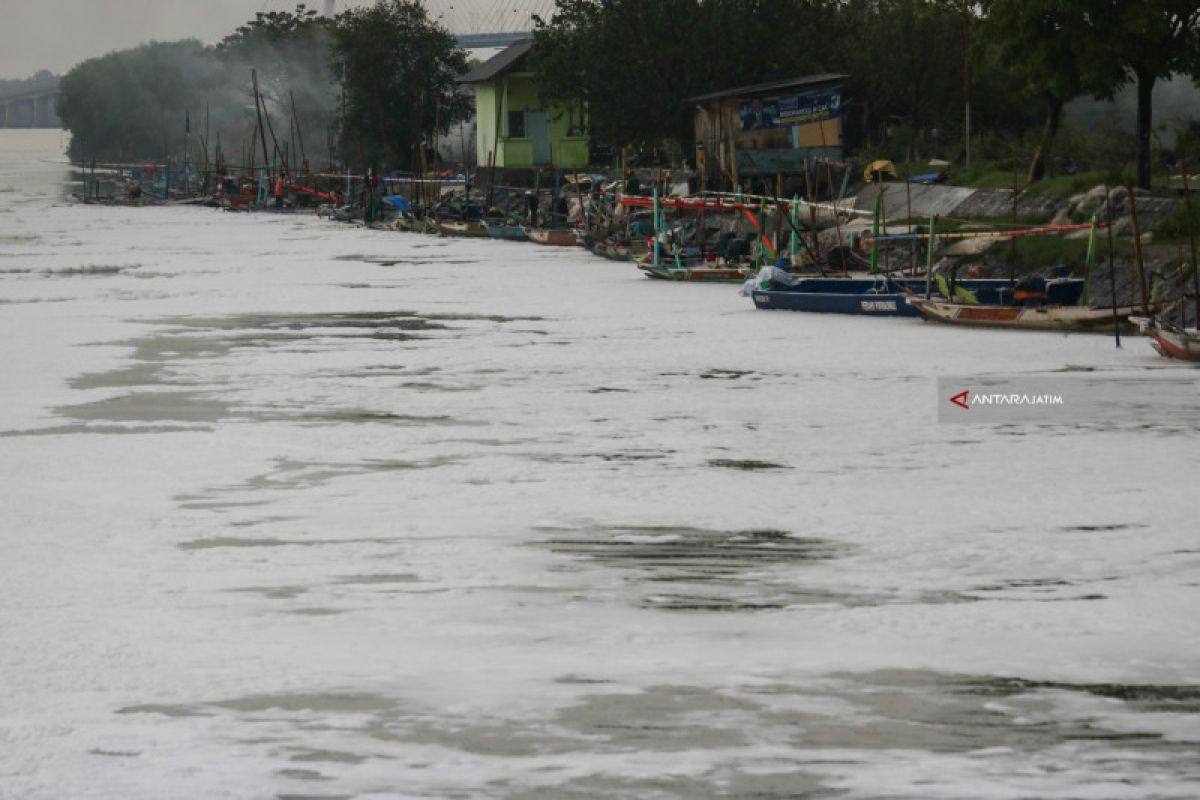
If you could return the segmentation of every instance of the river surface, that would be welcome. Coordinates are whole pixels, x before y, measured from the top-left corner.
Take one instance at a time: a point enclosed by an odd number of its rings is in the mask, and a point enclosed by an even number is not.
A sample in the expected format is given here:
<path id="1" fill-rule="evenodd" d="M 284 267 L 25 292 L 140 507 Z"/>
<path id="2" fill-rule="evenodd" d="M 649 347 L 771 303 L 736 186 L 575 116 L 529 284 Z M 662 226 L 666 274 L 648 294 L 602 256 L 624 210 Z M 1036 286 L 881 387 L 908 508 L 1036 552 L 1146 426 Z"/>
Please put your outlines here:
<path id="1" fill-rule="evenodd" d="M 630 266 L 560 249 L 360 230 L 308 216 L 74 205 L 58 132 L 0 131 L 0 797 L 7 798 L 917 798 L 1193 798 L 1200 795 L 1200 371 L 1160 360 L 1143 340 L 959 330 L 905 320 L 758 312 L 731 287 L 650 282 Z M 938 424 L 938 375 L 1080 376 L 1127 387 L 1128 415 L 1117 420 L 998 425 Z M 1167 383 L 1198 402 L 1183 410 L 1157 400 Z"/>

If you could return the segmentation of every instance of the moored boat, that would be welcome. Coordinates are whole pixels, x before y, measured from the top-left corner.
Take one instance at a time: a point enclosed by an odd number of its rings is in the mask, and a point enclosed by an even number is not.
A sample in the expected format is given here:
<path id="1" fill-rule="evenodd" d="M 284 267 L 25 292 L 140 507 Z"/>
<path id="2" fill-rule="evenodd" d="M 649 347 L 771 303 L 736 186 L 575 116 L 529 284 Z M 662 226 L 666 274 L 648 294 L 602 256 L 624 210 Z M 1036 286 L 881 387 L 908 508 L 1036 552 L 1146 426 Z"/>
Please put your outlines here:
<path id="1" fill-rule="evenodd" d="M 637 267 L 648 277 L 663 280 L 704 282 L 743 283 L 750 272 L 742 263 L 707 259 L 702 256 L 683 257 L 661 256 L 656 264 L 652 252 L 636 259 Z"/>
<path id="2" fill-rule="evenodd" d="M 1114 316 L 1122 324 L 1128 324 L 1129 317 L 1139 311 L 1136 306 L 1108 307 L 1065 305 L 1008 305 L 974 304 L 910 296 L 906 300 L 925 319 L 944 323 L 982 327 L 997 327 L 1036 330 L 1108 332 L 1113 324 Z"/>
<path id="3" fill-rule="evenodd" d="M 747 272 L 743 267 L 697 265 L 693 266 L 677 266 L 673 263 L 654 265 L 638 259 L 638 268 L 644 272 L 647 277 L 664 280 L 682 281 L 730 283 L 739 283 L 745 280 Z"/>
<path id="4" fill-rule="evenodd" d="M 444 236 L 465 237 L 486 237 L 490 235 L 488 229 L 477 220 L 432 220 L 430 224 L 431 229 Z"/>
<path id="5" fill-rule="evenodd" d="M 1130 321 L 1135 322 L 1144 334 L 1152 339 L 1152 345 L 1159 354 L 1165 357 L 1194 362 L 1200 362 L 1200 330 L 1188 330 L 1177 326 L 1160 317 L 1150 318 L 1135 318 Z"/>
<path id="6" fill-rule="evenodd" d="M 926 278 L 897 275 L 850 274 L 838 277 L 797 275 L 769 266 L 745 287 L 743 294 L 750 296 L 758 309 L 882 316 L 920 316 L 918 309 L 906 301 L 911 296 L 922 297 L 926 291 Z M 951 284 L 941 278 L 934 281 L 930 294 L 940 299 L 953 296 L 977 306 L 981 304 L 1000 305 L 1014 296 L 1014 284 L 1006 279 L 963 279 Z M 1077 302 L 1083 289 L 1083 280 L 1063 278 L 1045 283 L 1045 295 L 1054 303 L 1068 306 Z"/>
<path id="7" fill-rule="evenodd" d="M 537 244 L 553 246 L 583 246 L 582 239 L 576 230 L 569 228 L 525 228 L 527 238 Z"/>
<path id="8" fill-rule="evenodd" d="M 767 289 L 751 288 L 749 293 L 757 309 L 883 316 L 918 316 L 917 311 L 906 303 L 903 291 L 894 281 L 868 278 L 815 278 L 802 278 L 796 284 Z"/>
<path id="9" fill-rule="evenodd" d="M 526 229 L 521 225 L 512 224 L 508 221 L 496 219 L 491 220 L 485 219 L 480 222 L 491 238 L 505 239 L 517 241 L 528 241 L 528 237 L 526 233 Z"/>
<path id="10" fill-rule="evenodd" d="M 594 254 L 608 259 L 627 262 L 631 260 L 636 260 L 645 254 L 649 250 L 645 239 L 624 239 L 619 237 L 612 236 L 592 242 L 591 249 Z"/>

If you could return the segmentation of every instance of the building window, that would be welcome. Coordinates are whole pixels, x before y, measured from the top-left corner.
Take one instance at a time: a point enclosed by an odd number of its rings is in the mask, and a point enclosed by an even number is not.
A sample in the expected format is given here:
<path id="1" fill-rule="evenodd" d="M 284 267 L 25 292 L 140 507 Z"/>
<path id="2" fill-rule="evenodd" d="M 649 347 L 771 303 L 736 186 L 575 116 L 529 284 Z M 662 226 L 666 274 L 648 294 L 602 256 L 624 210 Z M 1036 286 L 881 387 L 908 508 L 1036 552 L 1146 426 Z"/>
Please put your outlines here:
<path id="1" fill-rule="evenodd" d="M 510 111 L 508 114 L 508 136 L 511 138 L 523 138 L 526 136 L 525 125 L 525 111 Z"/>

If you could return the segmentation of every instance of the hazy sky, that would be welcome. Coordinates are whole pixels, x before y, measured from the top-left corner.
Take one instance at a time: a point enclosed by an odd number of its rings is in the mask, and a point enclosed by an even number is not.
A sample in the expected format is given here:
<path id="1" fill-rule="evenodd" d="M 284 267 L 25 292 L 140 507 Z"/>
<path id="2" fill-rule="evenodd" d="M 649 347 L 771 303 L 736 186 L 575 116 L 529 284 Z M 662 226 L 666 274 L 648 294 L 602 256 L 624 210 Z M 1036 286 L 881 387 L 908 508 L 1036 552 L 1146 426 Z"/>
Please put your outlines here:
<path id="1" fill-rule="evenodd" d="M 44 68 L 61 74 L 80 61 L 152 40 L 167 41 L 193 37 L 213 44 L 262 10 L 291 10 L 298 0 L 0 0 L 0 78 L 22 78 Z M 432 15 L 444 14 L 448 26 L 460 33 L 515 29 L 511 22 L 496 27 L 494 21 L 527 18 L 530 10 L 543 11 L 554 4 L 549 0 L 425 0 Z M 368 4 L 374 0 L 337 0 L 338 9 Z M 323 9 L 323 0 L 307 0 L 309 8 Z"/>

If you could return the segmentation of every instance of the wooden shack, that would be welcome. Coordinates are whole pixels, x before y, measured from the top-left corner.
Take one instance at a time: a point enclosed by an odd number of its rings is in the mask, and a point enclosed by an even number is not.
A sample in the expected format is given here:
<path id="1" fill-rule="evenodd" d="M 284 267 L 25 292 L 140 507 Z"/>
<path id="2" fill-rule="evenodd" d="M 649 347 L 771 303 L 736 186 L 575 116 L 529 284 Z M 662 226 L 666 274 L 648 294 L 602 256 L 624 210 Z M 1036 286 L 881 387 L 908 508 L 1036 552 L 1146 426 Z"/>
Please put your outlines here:
<path id="1" fill-rule="evenodd" d="M 842 160 L 842 87 L 848 75 L 826 73 L 723 90 L 685 99 L 695 109 L 694 116 L 697 169 L 707 185 L 714 185 L 727 181 L 736 187 L 743 177 L 803 173 L 806 163 L 819 159 Z"/>

